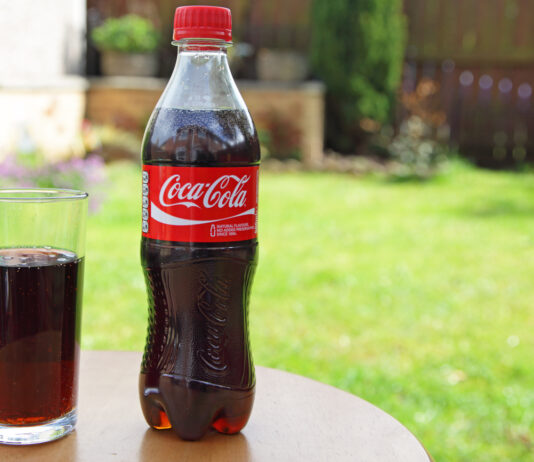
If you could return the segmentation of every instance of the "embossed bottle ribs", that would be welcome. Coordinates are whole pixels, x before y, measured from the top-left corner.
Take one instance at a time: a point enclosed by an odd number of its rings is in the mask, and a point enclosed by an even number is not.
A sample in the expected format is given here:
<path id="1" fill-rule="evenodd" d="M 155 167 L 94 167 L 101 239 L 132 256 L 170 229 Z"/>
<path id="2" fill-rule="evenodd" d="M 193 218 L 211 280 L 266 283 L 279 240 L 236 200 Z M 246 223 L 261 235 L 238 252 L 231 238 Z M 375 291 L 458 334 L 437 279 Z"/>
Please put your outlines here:
<path id="1" fill-rule="evenodd" d="M 228 279 L 221 278 L 210 281 L 210 276 L 203 270 L 200 275 L 199 281 L 201 289 L 197 301 L 197 308 L 204 318 L 206 322 L 206 348 L 199 350 L 199 358 L 204 366 L 207 374 L 217 377 L 228 375 L 228 364 L 226 358 L 225 348 L 227 347 L 227 340 L 225 335 L 230 297 L 230 284 Z"/>
<path id="2" fill-rule="evenodd" d="M 148 421 L 155 428 L 172 428 L 184 439 L 198 439 L 211 426 L 222 432 L 233 433 L 240 430 L 248 419 L 254 396 L 254 372 L 248 338 L 247 307 L 251 281 L 256 265 L 256 247 L 248 244 L 229 248 L 206 248 L 191 254 L 205 257 L 179 263 L 160 261 L 159 266 L 146 267 L 145 274 L 150 286 L 156 288 L 149 297 L 151 316 L 140 382 L 143 410 Z M 154 261 L 157 247 L 151 246 L 145 250 L 145 258 Z M 192 257 L 185 248 L 174 246 L 174 253 L 179 256 L 179 249 Z"/>

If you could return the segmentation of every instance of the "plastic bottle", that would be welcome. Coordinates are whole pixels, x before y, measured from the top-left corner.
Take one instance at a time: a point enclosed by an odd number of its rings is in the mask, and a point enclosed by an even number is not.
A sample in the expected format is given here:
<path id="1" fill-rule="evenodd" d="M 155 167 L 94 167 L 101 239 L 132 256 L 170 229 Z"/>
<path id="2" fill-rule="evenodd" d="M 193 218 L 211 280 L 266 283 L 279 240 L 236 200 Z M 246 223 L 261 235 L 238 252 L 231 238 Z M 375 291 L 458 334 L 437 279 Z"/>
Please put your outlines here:
<path id="1" fill-rule="evenodd" d="M 147 286 L 149 305 L 149 325 L 139 384 L 142 409 L 148 424 L 155 429 L 171 428 L 183 439 L 192 440 L 199 439 L 212 428 L 222 433 L 238 433 L 248 421 L 253 403 L 255 379 L 248 334 L 248 308 L 251 285 L 257 262 L 257 203 L 260 151 L 254 124 L 231 75 L 226 52 L 231 43 L 231 14 L 225 7 L 187 6 L 176 9 L 173 44 L 178 46 L 177 62 L 171 78 L 148 123 L 143 142 L 143 227 L 141 257 Z"/>

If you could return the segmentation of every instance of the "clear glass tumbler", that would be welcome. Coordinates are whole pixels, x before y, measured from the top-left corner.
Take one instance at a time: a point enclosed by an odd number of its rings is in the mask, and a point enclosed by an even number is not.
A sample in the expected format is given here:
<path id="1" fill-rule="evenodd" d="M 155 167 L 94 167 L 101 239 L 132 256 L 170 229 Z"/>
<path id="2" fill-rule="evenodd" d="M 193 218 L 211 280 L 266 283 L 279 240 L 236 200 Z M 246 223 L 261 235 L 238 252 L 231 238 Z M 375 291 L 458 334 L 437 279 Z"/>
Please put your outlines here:
<path id="1" fill-rule="evenodd" d="M 0 189 L 0 444 L 35 444 L 54 440 L 71 432 L 75 426 L 80 344 L 81 313 L 86 219 L 87 215 L 87 194 L 82 191 L 54 189 Z"/>

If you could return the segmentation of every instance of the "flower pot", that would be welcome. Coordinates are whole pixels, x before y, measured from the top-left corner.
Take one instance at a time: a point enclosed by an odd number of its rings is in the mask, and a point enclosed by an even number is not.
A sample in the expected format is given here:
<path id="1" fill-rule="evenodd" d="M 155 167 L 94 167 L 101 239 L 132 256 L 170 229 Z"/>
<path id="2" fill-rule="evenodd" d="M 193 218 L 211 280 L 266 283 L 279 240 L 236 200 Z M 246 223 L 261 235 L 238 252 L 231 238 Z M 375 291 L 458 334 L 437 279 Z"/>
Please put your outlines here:
<path id="1" fill-rule="evenodd" d="M 156 75 L 158 68 L 157 54 L 153 53 L 123 53 L 111 51 L 104 51 L 101 55 L 101 70 L 104 76 L 143 76 L 147 77 Z"/>

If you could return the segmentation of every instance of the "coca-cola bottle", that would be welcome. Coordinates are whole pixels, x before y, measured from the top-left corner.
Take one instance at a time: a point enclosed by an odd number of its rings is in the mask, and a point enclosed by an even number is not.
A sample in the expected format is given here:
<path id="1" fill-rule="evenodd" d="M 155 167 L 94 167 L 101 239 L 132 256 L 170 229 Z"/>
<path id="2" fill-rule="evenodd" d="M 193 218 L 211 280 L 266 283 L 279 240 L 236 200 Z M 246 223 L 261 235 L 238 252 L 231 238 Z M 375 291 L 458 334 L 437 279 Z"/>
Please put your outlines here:
<path id="1" fill-rule="evenodd" d="M 257 262 L 257 202 L 260 153 L 255 127 L 230 72 L 226 52 L 231 43 L 231 13 L 225 7 L 187 6 L 176 9 L 173 44 L 178 46 L 178 55 L 173 74 L 148 123 L 143 142 L 143 209 L 141 257 L 148 291 L 149 325 L 139 384 L 143 413 L 149 425 L 157 429 L 172 428 L 180 438 L 189 440 L 200 439 L 210 428 L 229 434 L 239 432 L 247 422 L 253 404 L 255 379 L 248 337 L 248 308 L 251 285 Z"/>

